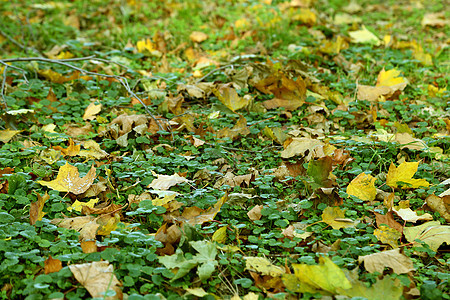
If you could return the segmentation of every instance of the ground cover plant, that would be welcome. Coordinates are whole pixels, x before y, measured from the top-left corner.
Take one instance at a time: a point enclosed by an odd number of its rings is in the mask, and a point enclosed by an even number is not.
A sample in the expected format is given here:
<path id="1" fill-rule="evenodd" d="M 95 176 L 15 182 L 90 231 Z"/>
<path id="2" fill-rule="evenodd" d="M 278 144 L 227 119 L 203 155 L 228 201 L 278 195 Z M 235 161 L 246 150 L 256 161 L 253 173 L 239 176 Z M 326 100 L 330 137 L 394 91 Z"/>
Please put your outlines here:
<path id="1" fill-rule="evenodd" d="M 2 299 L 11 299 L 448 299 L 450 225 L 450 118 L 448 80 L 449 12 L 443 1 L 304 0 L 114 1 L 3 1 L 0 7 L 0 73 L 1 83 L 0 158 L 0 283 Z"/>

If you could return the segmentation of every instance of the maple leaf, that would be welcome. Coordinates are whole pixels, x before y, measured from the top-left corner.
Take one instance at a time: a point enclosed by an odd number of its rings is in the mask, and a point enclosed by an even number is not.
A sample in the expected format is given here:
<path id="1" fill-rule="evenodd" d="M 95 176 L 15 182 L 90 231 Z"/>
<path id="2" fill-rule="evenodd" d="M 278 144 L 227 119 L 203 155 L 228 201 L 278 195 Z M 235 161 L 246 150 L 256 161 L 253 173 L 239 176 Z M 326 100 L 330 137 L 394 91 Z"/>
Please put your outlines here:
<path id="1" fill-rule="evenodd" d="M 254 271 L 262 274 L 263 275 L 269 275 L 273 277 L 279 276 L 285 273 L 284 269 L 278 266 L 273 265 L 268 259 L 261 257 L 245 257 L 246 265 L 245 269 L 248 270 Z"/>
<path id="2" fill-rule="evenodd" d="M 102 107 L 102 103 L 96 104 L 93 102 L 91 102 L 85 110 L 85 112 L 83 116 L 83 120 L 91 120 L 95 119 L 97 114 L 101 111 Z"/>
<path id="3" fill-rule="evenodd" d="M 324 209 L 322 216 L 322 221 L 332 226 L 333 229 L 338 229 L 342 228 L 353 227 L 355 226 L 355 222 L 353 220 L 345 218 L 345 211 L 343 211 L 338 207 L 328 207 Z"/>
<path id="4" fill-rule="evenodd" d="M 373 201 L 376 196 L 376 189 L 374 184 L 376 179 L 369 174 L 361 173 L 356 178 L 351 181 L 346 190 L 347 194 L 352 195 L 362 200 L 367 201 Z"/>
<path id="5" fill-rule="evenodd" d="M 80 150 L 80 145 L 75 145 L 73 140 L 71 139 L 73 138 L 69 138 L 69 144 L 68 148 L 65 149 L 60 146 L 54 146 L 53 149 L 61 151 L 63 155 L 72 156 L 76 156 L 79 154 Z"/>
<path id="6" fill-rule="evenodd" d="M 79 177 L 79 173 L 77 167 L 73 166 L 66 162 L 66 164 L 60 167 L 58 172 L 57 179 L 50 181 L 42 181 L 44 180 L 36 181 L 40 184 L 61 192 L 70 192 L 77 195 L 85 192 L 92 184 L 95 178 L 96 170 L 94 166 L 92 166 L 88 173 L 82 178 Z"/>
<path id="7" fill-rule="evenodd" d="M 284 283 L 288 289 L 298 293 L 303 293 L 307 292 L 311 293 L 320 292 L 326 292 L 330 294 L 337 294 L 338 288 L 343 289 L 350 289 L 352 286 L 342 270 L 332 262 L 330 258 L 321 256 L 319 259 L 319 265 L 293 264 L 294 274 L 283 274 L 282 277 Z"/>
<path id="8" fill-rule="evenodd" d="M 391 267 L 396 274 L 404 274 L 414 270 L 413 262 L 410 258 L 405 255 L 400 253 L 400 249 L 396 247 L 396 249 L 385 251 L 363 256 L 359 256 L 358 261 L 360 263 L 364 262 L 364 266 L 369 273 L 378 272 L 381 274 L 384 272 L 384 267 Z"/>
<path id="9" fill-rule="evenodd" d="M 377 237 L 377 239 L 383 243 L 389 244 L 391 247 L 396 248 L 398 247 L 398 241 L 401 237 L 401 233 L 398 231 L 394 229 L 387 226 L 381 225 L 379 228 L 375 229 L 373 234 Z"/>
<path id="10" fill-rule="evenodd" d="M 404 234 L 407 240 L 415 245 L 417 245 L 416 239 L 426 243 L 433 251 L 437 251 L 441 244 L 445 242 L 445 243 L 450 244 L 450 226 L 441 225 L 439 221 L 430 221 L 418 226 L 412 227 L 404 227 Z"/>
<path id="11" fill-rule="evenodd" d="M 429 183 L 424 179 L 412 179 L 418 168 L 419 162 L 402 162 L 397 168 L 392 162 L 391 164 L 388 173 L 386 177 L 386 184 L 394 188 L 398 187 L 398 183 L 405 183 L 409 185 L 402 188 L 409 188 L 428 187 Z"/>
<path id="12" fill-rule="evenodd" d="M 228 108 L 234 112 L 242 108 L 246 107 L 249 103 L 249 99 L 247 99 L 238 95 L 235 89 L 227 86 L 223 86 L 220 90 L 214 89 L 213 90 L 214 95 Z"/>
<path id="13" fill-rule="evenodd" d="M 121 283 L 114 274 L 114 267 L 107 261 L 93 261 L 95 262 L 80 264 L 73 264 L 69 265 L 69 268 L 78 282 L 83 285 L 93 298 L 112 299 L 122 299 L 122 292 L 119 287 Z M 109 290 L 115 292 L 115 296 L 107 297 L 105 293 Z"/>
<path id="14" fill-rule="evenodd" d="M 174 175 L 170 175 L 152 174 L 157 176 L 157 178 L 152 181 L 147 187 L 152 188 L 156 190 L 167 190 L 171 187 L 181 183 L 187 182 L 191 182 L 190 181 L 184 177 L 182 177 L 175 173 Z"/>

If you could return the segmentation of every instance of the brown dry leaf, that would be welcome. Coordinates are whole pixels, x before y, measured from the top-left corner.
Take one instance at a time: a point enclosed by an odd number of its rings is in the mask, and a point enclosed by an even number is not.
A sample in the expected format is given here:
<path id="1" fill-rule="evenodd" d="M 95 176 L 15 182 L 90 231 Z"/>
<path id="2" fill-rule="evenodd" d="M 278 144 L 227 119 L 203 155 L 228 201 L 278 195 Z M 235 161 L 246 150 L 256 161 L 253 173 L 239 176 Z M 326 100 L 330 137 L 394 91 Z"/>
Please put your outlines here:
<path id="1" fill-rule="evenodd" d="M 440 197 L 433 194 L 429 196 L 425 199 L 425 204 L 429 207 L 434 211 L 439 213 L 447 222 L 450 222 L 450 195 Z"/>
<path id="2" fill-rule="evenodd" d="M 88 241 L 80 241 L 80 245 L 82 249 L 83 253 L 95 253 L 98 251 L 98 247 L 97 246 L 96 241 L 92 241 L 90 240 Z"/>
<path id="3" fill-rule="evenodd" d="M 256 220 L 260 220 L 262 215 L 261 212 L 263 205 L 257 205 L 254 207 L 249 211 L 248 210 L 247 216 L 248 216 L 250 220 L 254 221 Z"/>
<path id="4" fill-rule="evenodd" d="M 60 146 L 54 146 L 53 149 L 60 151 L 65 156 L 77 156 L 80 152 L 81 145 L 75 145 L 73 140 L 71 139 L 73 138 L 69 138 L 69 145 L 67 149 L 63 148 Z"/>
<path id="5" fill-rule="evenodd" d="M 65 124 L 64 126 L 66 134 L 74 138 L 76 138 L 82 135 L 87 135 L 92 132 L 93 132 L 92 125 L 89 123 L 88 122 L 85 126 L 81 127 L 79 127 L 79 124 Z"/>
<path id="6" fill-rule="evenodd" d="M 443 27 L 449 23 L 445 18 L 444 12 L 439 12 L 435 13 L 429 13 L 425 14 L 421 22 L 421 24 L 424 28 L 426 26 L 435 27 Z"/>
<path id="7" fill-rule="evenodd" d="M 93 298 L 99 297 L 103 299 L 122 299 L 122 292 L 119 286 L 121 285 L 114 273 L 113 265 L 112 265 L 107 261 L 99 261 L 95 262 L 82 264 L 75 264 L 69 265 L 69 268 L 78 282 L 85 287 Z M 106 297 L 105 294 L 109 290 L 114 291 L 116 295 Z"/>
<path id="8" fill-rule="evenodd" d="M 212 221 L 216 215 L 220 210 L 222 206 L 228 199 L 228 195 L 226 194 L 219 199 L 215 205 L 206 210 L 203 210 L 197 207 L 192 207 L 186 208 L 181 216 L 176 219 L 181 222 L 187 223 L 193 226 L 196 225 L 200 225 L 206 222 Z"/>
<path id="9" fill-rule="evenodd" d="M 83 120 L 93 120 L 95 119 L 97 114 L 101 111 L 102 107 L 102 105 L 101 103 L 97 104 L 94 103 L 96 102 L 91 102 L 85 110 L 83 117 Z"/>
<path id="10" fill-rule="evenodd" d="M 218 138 L 222 138 L 227 137 L 233 140 L 239 137 L 240 135 L 245 136 L 251 133 L 247 126 L 247 122 L 246 118 L 241 115 L 240 116 L 240 117 L 233 128 L 224 128 L 220 130 L 216 133 Z"/>
<path id="11" fill-rule="evenodd" d="M 378 227 L 382 226 L 382 224 L 384 224 L 391 228 L 396 230 L 401 233 L 403 232 L 403 226 L 395 220 L 393 215 L 391 211 L 390 211 L 384 215 L 380 214 L 381 213 L 374 212 L 376 219 L 376 223 Z"/>
<path id="12" fill-rule="evenodd" d="M 401 238 L 402 234 L 396 230 L 387 226 L 382 225 L 377 229 L 375 229 L 373 234 L 377 237 L 377 239 L 383 243 L 389 244 L 392 248 L 397 248 L 398 246 L 398 242 Z"/>
<path id="13" fill-rule="evenodd" d="M 44 273 L 46 274 L 58 272 L 62 269 L 62 263 L 60 260 L 52 258 L 50 255 L 49 258 L 44 261 Z"/>
<path id="14" fill-rule="evenodd" d="M 182 234 L 181 230 L 178 226 L 174 224 L 167 228 L 167 224 L 163 224 L 157 231 L 155 235 L 155 239 L 158 241 L 162 242 L 164 244 L 164 248 L 160 248 L 156 250 L 159 255 L 171 255 L 175 253 L 175 248 L 174 246 L 178 243 L 180 239 Z"/>
<path id="15" fill-rule="evenodd" d="M 77 168 L 73 166 L 66 162 L 66 164 L 59 168 L 58 174 L 56 179 L 52 181 L 42 181 L 44 180 L 36 181 L 40 184 L 61 192 L 70 192 L 77 195 L 84 193 L 92 184 L 95 178 L 96 173 L 96 169 L 93 165 L 88 173 L 82 178 L 79 177 L 79 173 Z"/>
<path id="16" fill-rule="evenodd" d="M 328 207 L 324 209 L 322 216 L 322 221 L 326 223 L 331 226 L 332 226 L 333 229 L 338 229 L 342 228 L 353 227 L 356 225 L 354 221 L 350 219 L 345 218 L 345 211 L 343 211 L 338 207 Z"/>
<path id="17" fill-rule="evenodd" d="M 131 132 L 132 129 L 138 126 L 143 125 L 147 125 L 148 121 L 148 116 L 146 115 L 129 115 L 123 114 L 111 121 L 111 122 L 109 126 L 108 126 L 112 136 L 115 139 L 127 133 Z M 117 132 L 114 132 L 114 130 L 115 126 L 113 125 L 119 126 Z"/>
<path id="18" fill-rule="evenodd" d="M 380 272 L 378 273 L 383 274 L 385 266 L 391 268 L 397 274 L 403 274 L 408 273 L 415 270 L 412 260 L 408 257 L 401 253 L 399 248 L 380 252 L 369 255 L 361 256 L 360 255 L 358 259 L 359 263 L 364 263 L 364 266 L 369 273 Z"/>
<path id="19" fill-rule="evenodd" d="M 45 213 L 42 211 L 45 203 L 50 197 L 47 192 L 42 196 L 38 194 L 37 195 L 38 200 L 37 201 L 30 204 L 30 208 L 29 215 L 30 224 L 33 225 L 37 222 L 35 221 L 41 221 Z"/>
<path id="20" fill-rule="evenodd" d="M 196 43 L 200 43 L 204 41 L 208 38 L 208 35 L 202 32 L 196 31 L 195 31 L 191 33 L 189 37 L 191 40 L 192 41 Z"/>

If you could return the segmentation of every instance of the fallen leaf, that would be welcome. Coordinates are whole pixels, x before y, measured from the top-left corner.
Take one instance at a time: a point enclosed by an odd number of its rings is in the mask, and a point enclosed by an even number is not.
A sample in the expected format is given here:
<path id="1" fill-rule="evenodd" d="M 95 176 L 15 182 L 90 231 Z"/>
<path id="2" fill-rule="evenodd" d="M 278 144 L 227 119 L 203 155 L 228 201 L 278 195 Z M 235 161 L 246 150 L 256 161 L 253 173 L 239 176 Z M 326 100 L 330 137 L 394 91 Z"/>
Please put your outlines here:
<path id="1" fill-rule="evenodd" d="M 386 177 L 386 184 L 394 188 L 398 187 L 399 183 L 407 184 L 401 188 L 409 188 L 428 187 L 429 183 L 424 179 L 412 179 L 418 168 L 419 162 L 402 162 L 397 168 L 392 162 L 391 164 L 388 173 Z"/>
<path id="2" fill-rule="evenodd" d="M 49 258 L 44 261 L 44 273 L 47 274 L 59 272 L 62 268 L 62 263 L 60 260 L 52 258 L 50 254 Z"/>
<path id="3" fill-rule="evenodd" d="M 29 216 L 30 224 L 33 225 L 37 222 L 35 221 L 41 221 L 45 213 L 43 212 L 43 208 L 45 203 L 50 197 L 47 192 L 42 196 L 38 194 L 37 195 L 38 200 L 37 201 L 30 204 L 30 209 Z"/>
<path id="4" fill-rule="evenodd" d="M 188 183 L 191 181 L 183 177 L 179 176 L 176 172 L 174 175 L 169 175 L 153 174 L 157 176 L 157 178 L 152 181 L 147 187 L 152 188 L 156 190 L 167 190 L 171 187 L 181 183 Z"/>
<path id="5" fill-rule="evenodd" d="M 361 264 L 363 261 L 365 269 L 370 273 L 377 272 L 383 274 L 385 267 L 389 267 L 397 274 L 403 274 L 408 273 L 415 270 L 413 263 L 411 259 L 405 255 L 400 253 L 400 249 L 396 247 L 396 249 L 385 251 L 363 256 L 359 256 L 358 260 Z"/>
<path id="6" fill-rule="evenodd" d="M 226 242 L 227 234 L 227 226 L 223 226 L 216 230 L 212 236 L 211 240 L 222 244 L 223 244 Z"/>
<path id="7" fill-rule="evenodd" d="M 330 258 L 321 256 L 319 259 L 319 265 L 293 264 L 294 274 L 283 274 L 282 277 L 283 281 L 288 289 L 298 293 L 312 292 L 312 293 L 325 291 L 333 295 L 338 293 L 337 289 L 347 289 L 351 288 L 351 284 L 343 272 L 337 265 L 332 262 Z"/>
<path id="8" fill-rule="evenodd" d="M 376 282 L 371 286 L 367 288 L 367 283 L 357 280 L 351 280 L 352 288 L 344 290 L 343 289 L 339 289 L 340 294 L 345 295 L 351 297 L 360 298 L 362 297 L 368 300 L 398 300 L 402 299 L 403 290 L 403 286 L 398 278 L 393 279 L 389 275 L 385 276 L 381 280 L 377 278 Z"/>
<path id="9" fill-rule="evenodd" d="M 93 208 L 95 205 L 99 200 L 97 197 L 96 199 L 92 199 L 87 202 L 82 202 L 78 200 L 75 201 L 71 206 L 66 209 L 69 211 L 70 211 L 74 210 L 80 212 L 82 211 L 83 206 L 85 206 Z"/>
<path id="10" fill-rule="evenodd" d="M 284 269 L 278 266 L 273 265 L 268 259 L 261 257 L 244 257 L 245 259 L 246 265 L 245 269 L 257 272 L 263 275 L 269 275 L 273 277 L 279 276 L 285 273 Z"/>
<path id="11" fill-rule="evenodd" d="M 200 43 L 204 41 L 208 38 L 208 35 L 202 32 L 196 31 L 195 31 L 191 33 L 189 37 L 191 40 L 192 41 L 196 43 Z"/>
<path id="12" fill-rule="evenodd" d="M 9 129 L 1 130 L 0 131 L 0 142 L 7 143 L 16 135 L 23 131 L 21 130 L 12 130 L 8 128 Z"/>
<path id="13" fill-rule="evenodd" d="M 324 151 L 324 147 L 325 145 L 322 141 L 314 139 L 306 138 L 292 138 L 291 144 L 290 142 L 281 153 L 281 158 L 290 158 L 299 155 L 303 156 L 309 151 L 306 157 L 307 162 L 313 158 L 318 158 L 323 157 L 326 155 Z"/>
<path id="14" fill-rule="evenodd" d="M 376 194 L 377 194 L 376 189 L 374 184 L 377 179 L 369 174 L 361 173 L 357 177 L 353 179 L 347 187 L 346 193 L 349 195 L 352 195 L 364 201 L 371 201 L 375 200 Z"/>
<path id="15" fill-rule="evenodd" d="M 428 213 L 418 216 L 416 212 L 412 211 L 410 208 L 406 208 L 395 210 L 397 209 L 393 208 L 393 211 L 401 218 L 405 221 L 414 223 L 420 220 L 421 221 L 428 221 L 433 220 L 433 216 L 432 215 Z"/>
<path id="16" fill-rule="evenodd" d="M 213 89 L 214 94 L 219 100 L 221 102 L 227 107 L 234 112 L 245 107 L 249 104 L 250 100 L 239 96 L 234 88 L 229 87 L 225 86 L 218 90 L 217 89 Z"/>
<path id="17" fill-rule="evenodd" d="M 353 31 L 349 32 L 349 34 L 353 43 L 360 43 L 373 44 L 377 46 L 379 46 L 381 43 L 380 39 L 370 31 L 363 25 L 361 30 Z"/>
<path id="18" fill-rule="evenodd" d="M 93 120 L 95 119 L 97 114 L 101 111 L 102 108 L 102 104 L 101 103 L 95 104 L 95 102 L 91 102 L 85 110 L 83 117 L 83 120 Z"/>
<path id="19" fill-rule="evenodd" d="M 260 220 L 262 215 L 261 212 L 263 205 L 255 205 L 249 212 L 248 210 L 247 216 L 248 216 L 250 220 L 254 221 L 256 220 Z"/>
<path id="20" fill-rule="evenodd" d="M 429 207 L 434 211 L 439 213 L 447 222 L 450 222 L 450 195 L 442 196 L 437 196 L 433 194 L 432 194 L 425 199 L 425 204 Z"/>
<path id="21" fill-rule="evenodd" d="M 327 207 L 323 210 L 322 217 L 322 221 L 326 223 L 331 226 L 334 229 L 346 228 L 355 226 L 355 222 L 353 220 L 345 218 L 345 211 L 343 211 L 338 207 Z"/>
<path id="22" fill-rule="evenodd" d="M 388 97 L 392 96 L 395 92 L 403 90 L 407 85 L 409 81 L 405 78 L 400 76 L 400 71 L 393 69 L 385 71 L 383 67 L 378 76 L 376 86 L 358 85 L 358 90 L 357 95 L 358 99 L 366 100 L 371 101 L 376 101 L 380 96 L 384 97 Z"/>
<path id="23" fill-rule="evenodd" d="M 78 282 L 83 285 L 93 298 L 99 297 L 103 299 L 122 299 L 122 292 L 119 286 L 121 285 L 114 273 L 113 265 L 112 265 L 107 261 L 93 261 L 95 262 L 80 264 L 73 264 L 69 265 L 69 268 Z M 115 293 L 113 296 L 109 296 L 111 291 Z"/>
<path id="24" fill-rule="evenodd" d="M 418 226 L 410 227 L 405 227 L 403 231 L 406 239 L 415 245 L 418 245 L 417 239 L 427 244 L 433 251 L 437 251 L 441 244 L 446 243 L 450 246 L 450 226 L 445 225 L 441 225 L 439 221 L 430 221 L 425 223 Z"/>
<path id="25" fill-rule="evenodd" d="M 73 166 L 66 162 L 66 164 L 59 168 L 58 174 L 56 179 L 52 181 L 42 181 L 44 180 L 36 181 L 40 184 L 61 192 L 70 192 L 77 195 L 85 192 L 92 184 L 96 176 L 96 170 L 93 165 L 87 174 L 82 178 L 79 177 L 79 173 L 77 168 Z"/>
<path id="26" fill-rule="evenodd" d="M 398 242 L 400 239 L 402 235 L 400 232 L 394 229 L 383 225 L 376 229 L 375 229 L 373 234 L 377 237 L 377 239 L 383 243 L 388 244 L 393 248 L 397 248 L 398 246 Z"/>
<path id="27" fill-rule="evenodd" d="M 58 218 L 51 220 L 51 224 L 55 224 L 59 227 L 76 230 L 76 231 L 80 232 L 79 240 L 81 241 L 95 240 L 98 229 L 100 225 L 96 223 L 95 218 L 91 216 L 80 216 L 78 217 L 70 218 L 66 218 L 62 219 Z"/>

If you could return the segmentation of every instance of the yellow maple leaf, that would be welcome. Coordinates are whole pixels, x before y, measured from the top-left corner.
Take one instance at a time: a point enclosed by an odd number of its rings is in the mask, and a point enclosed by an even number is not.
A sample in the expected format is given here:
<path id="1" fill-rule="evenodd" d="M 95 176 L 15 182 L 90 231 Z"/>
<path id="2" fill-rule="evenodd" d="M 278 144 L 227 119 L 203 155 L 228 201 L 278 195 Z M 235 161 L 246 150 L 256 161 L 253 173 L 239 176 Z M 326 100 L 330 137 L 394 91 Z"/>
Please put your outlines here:
<path id="1" fill-rule="evenodd" d="M 397 248 L 399 246 L 398 245 L 397 241 L 401 238 L 402 234 L 396 230 L 387 226 L 381 225 L 379 228 L 374 230 L 374 234 L 377 238 L 377 239 L 383 243 L 388 244 L 393 248 Z"/>
<path id="2" fill-rule="evenodd" d="M 281 267 L 275 265 L 271 263 L 268 259 L 261 257 L 245 257 L 246 263 L 246 270 L 249 270 L 257 272 L 262 274 L 263 275 L 269 275 L 273 277 L 279 276 L 285 273 L 285 270 Z"/>
<path id="3" fill-rule="evenodd" d="M 353 220 L 345 218 L 345 211 L 342 210 L 338 207 L 328 207 L 324 209 L 322 216 L 322 221 L 330 225 L 333 229 L 337 229 L 355 226 L 355 222 Z"/>
<path id="4" fill-rule="evenodd" d="M 75 145 L 73 140 L 70 137 L 69 139 L 69 144 L 68 148 L 65 149 L 60 146 L 56 146 L 52 147 L 56 150 L 62 151 L 61 152 L 62 154 L 66 156 L 76 156 L 79 154 L 81 145 Z"/>
<path id="5" fill-rule="evenodd" d="M 407 85 L 408 81 L 403 77 L 401 77 L 400 72 L 399 70 L 393 69 L 386 71 L 385 72 L 384 67 L 380 72 L 377 79 L 377 82 L 376 86 L 380 86 L 395 87 L 402 90 Z"/>
<path id="6" fill-rule="evenodd" d="M 83 120 L 91 120 L 95 119 L 97 114 L 101 111 L 102 107 L 102 105 L 101 103 L 97 104 L 94 103 L 96 102 L 91 102 L 85 110 L 83 117 Z"/>
<path id="7" fill-rule="evenodd" d="M 346 277 L 344 271 L 331 261 L 331 259 L 327 257 L 320 257 L 318 265 L 297 264 L 293 264 L 294 274 L 283 274 L 282 279 L 287 288 L 296 292 L 301 293 L 308 292 L 312 293 L 319 292 L 326 292 L 332 294 L 337 294 L 339 289 L 350 289 L 352 286 L 350 282 Z"/>
<path id="8" fill-rule="evenodd" d="M 399 183 L 405 183 L 408 185 L 401 188 L 409 188 L 428 187 L 429 183 L 424 179 L 414 179 L 412 178 L 416 172 L 418 168 L 419 162 L 402 162 L 397 168 L 392 162 L 391 164 L 388 173 L 386 177 L 386 184 L 391 187 L 397 188 Z"/>
<path id="9" fill-rule="evenodd" d="M 66 209 L 70 211 L 74 210 L 80 212 L 82 211 L 83 206 L 86 206 L 92 208 L 96 205 L 95 204 L 100 200 L 97 198 L 95 199 L 91 199 L 91 200 L 87 202 L 83 202 L 76 200 L 71 206 Z"/>
<path id="10" fill-rule="evenodd" d="M 85 192 L 92 184 L 96 176 L 96 170 L 94 166 L 92 166 L 88 173 L 82 178 L 79 177 L 79 173 L 76 167 L 71 165 L 66 162 L 66 164 L 59 168 L 58 174 L 56 179 L 51 181 L 42 181 L 44 180 L 36 181 L 40 184 L 61 192 L 70 192 L 77 195 Z"/>
<path id="11" fill-rule="evenodd" d="M 352 180 L 348 186 L 346 191 L 348 195 L 352 195 L 362 200 L 367 201 L 373 201 L 376 196 L 376 189 L 374 184 L 376 179 L 369 174 L 361 173 L 356 178 Z"/>

